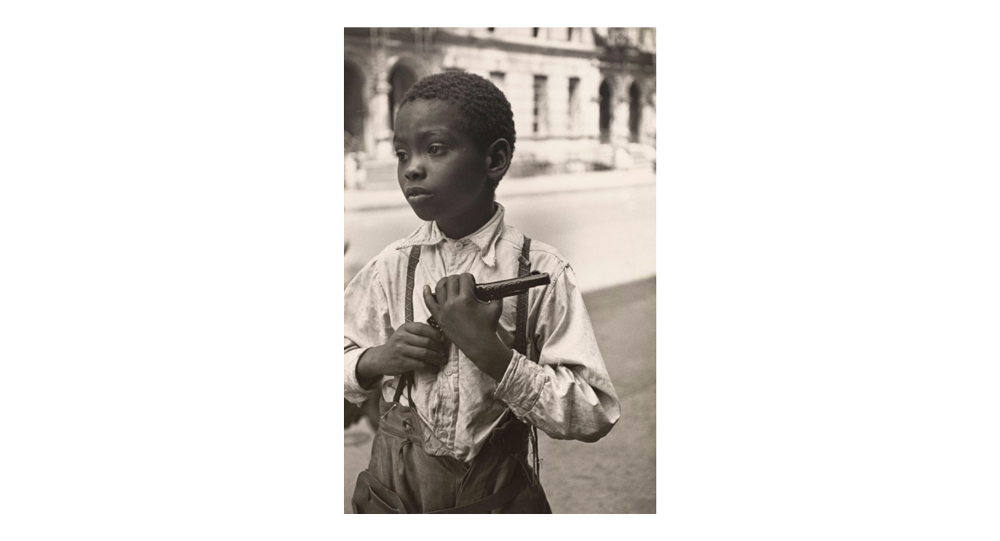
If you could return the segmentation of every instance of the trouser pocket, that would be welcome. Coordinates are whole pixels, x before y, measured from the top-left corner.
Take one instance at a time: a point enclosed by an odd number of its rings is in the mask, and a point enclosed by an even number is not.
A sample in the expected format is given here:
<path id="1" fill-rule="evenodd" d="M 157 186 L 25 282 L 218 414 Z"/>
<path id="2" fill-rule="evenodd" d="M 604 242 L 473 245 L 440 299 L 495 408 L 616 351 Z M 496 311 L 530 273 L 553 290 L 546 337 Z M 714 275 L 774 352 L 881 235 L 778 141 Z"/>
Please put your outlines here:
<path id="1" fill-rule="evenodd" d="M 356 514 L 406 514 L 406 509 L 398 495 L 385 487 L 368 471 L 363 471 L 358 477 L 355 490 L 352 499 L 352 506 Z"/>

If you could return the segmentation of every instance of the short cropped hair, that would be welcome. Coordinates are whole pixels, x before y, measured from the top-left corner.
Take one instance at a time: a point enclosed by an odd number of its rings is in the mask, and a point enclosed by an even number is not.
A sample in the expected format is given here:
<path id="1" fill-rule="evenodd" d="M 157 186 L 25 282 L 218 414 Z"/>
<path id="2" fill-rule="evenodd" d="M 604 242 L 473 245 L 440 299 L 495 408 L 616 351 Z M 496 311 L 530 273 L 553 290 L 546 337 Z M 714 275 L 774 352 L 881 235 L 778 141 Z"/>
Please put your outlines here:
<path id="1" fill-rule="evenodd" d="M 400 108 L 407 103 L 420 99 L 436 99 L 452 101 L 463 111 L 462 125 L 473 137 L 476 143 L 484 150 L 497 139 L 503 138 L 510 143 L 510 155 L 508 159 L 512 158 L 516 135 L 511 105 L 503 93 L 490 81 L 480 76 L 462 71 L 446 71 L 423 78 L 411 86 L 400 101 Z"/>

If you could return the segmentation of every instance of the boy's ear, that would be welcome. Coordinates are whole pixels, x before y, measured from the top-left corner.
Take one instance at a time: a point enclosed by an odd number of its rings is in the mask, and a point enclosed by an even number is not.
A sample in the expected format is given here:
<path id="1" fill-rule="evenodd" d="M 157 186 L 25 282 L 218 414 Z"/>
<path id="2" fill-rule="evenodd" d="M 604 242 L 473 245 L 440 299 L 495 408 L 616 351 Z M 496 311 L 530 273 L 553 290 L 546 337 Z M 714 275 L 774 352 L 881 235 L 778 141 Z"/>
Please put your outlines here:
<path id="1" fill-rule="evenodd" d="M 496 140 L 488 147 L 486 155 L 487 174 L 489 179 L 495 183 L 499 182 L 503 177 L 507 171 L 510 165 L 511 150 L 509 142 L 502 138 Z"/>

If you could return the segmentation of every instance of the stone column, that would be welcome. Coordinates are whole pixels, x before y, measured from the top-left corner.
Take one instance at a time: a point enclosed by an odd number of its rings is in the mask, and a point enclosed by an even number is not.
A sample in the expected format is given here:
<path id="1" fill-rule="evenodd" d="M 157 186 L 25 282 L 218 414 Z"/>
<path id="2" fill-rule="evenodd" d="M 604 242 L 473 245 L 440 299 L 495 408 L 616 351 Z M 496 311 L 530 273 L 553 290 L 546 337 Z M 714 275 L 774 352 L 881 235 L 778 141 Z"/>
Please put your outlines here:
<path id="1" fill-rule="evenodd" d="M 386 79 L 386 75 L 383 71 L 377 75 L 377 81 L 368 107 L 371 113 L 375 147 L 374 151 L 376 159 L 389 159 L 392 155 L 392 146 L 391 142 L 392 134 L 390 124 L 389 95 L 392 87 Z"/>
<path id="2" fill-rule="evenodd" d="M 391 88 L 388 77 L 387 61 L 385 47 L 384 34 L 377 29 L 372 28 L 372 41 L 373 47 L 370 72 L 372 76 L 370 87 L 369 111 L 374 142 L 374 159 L 379 160 L 386 159 L 392 156 L 391 133 L 389 102 L 389 95 Z"/>

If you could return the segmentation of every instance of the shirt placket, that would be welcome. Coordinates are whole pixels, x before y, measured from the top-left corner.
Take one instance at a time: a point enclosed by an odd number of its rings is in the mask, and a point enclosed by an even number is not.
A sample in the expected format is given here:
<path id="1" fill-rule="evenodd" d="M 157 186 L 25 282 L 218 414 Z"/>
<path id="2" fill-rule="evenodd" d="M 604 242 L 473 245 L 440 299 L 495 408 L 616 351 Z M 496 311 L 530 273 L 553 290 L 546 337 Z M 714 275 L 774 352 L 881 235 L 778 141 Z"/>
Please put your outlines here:
<path id="1" fill-rule="evenodd" d="M 456 431 L 458 418 L 459 371 L 462 354 L 454 345 L 454 355 L 449 355 L 448 363 L 442 369 L 445 377 L 442 386 L 446 391 L 445 401 L 448 406 L 445 410 L 446 418 L 443 424 L 446 428 L 449 444 L 453 450 L 455 447 L 457 435 Z M 451 241 L 445 240 L 444 247 L 445 275 L 461 274 L 468 268 L 468 241 Z"/>

